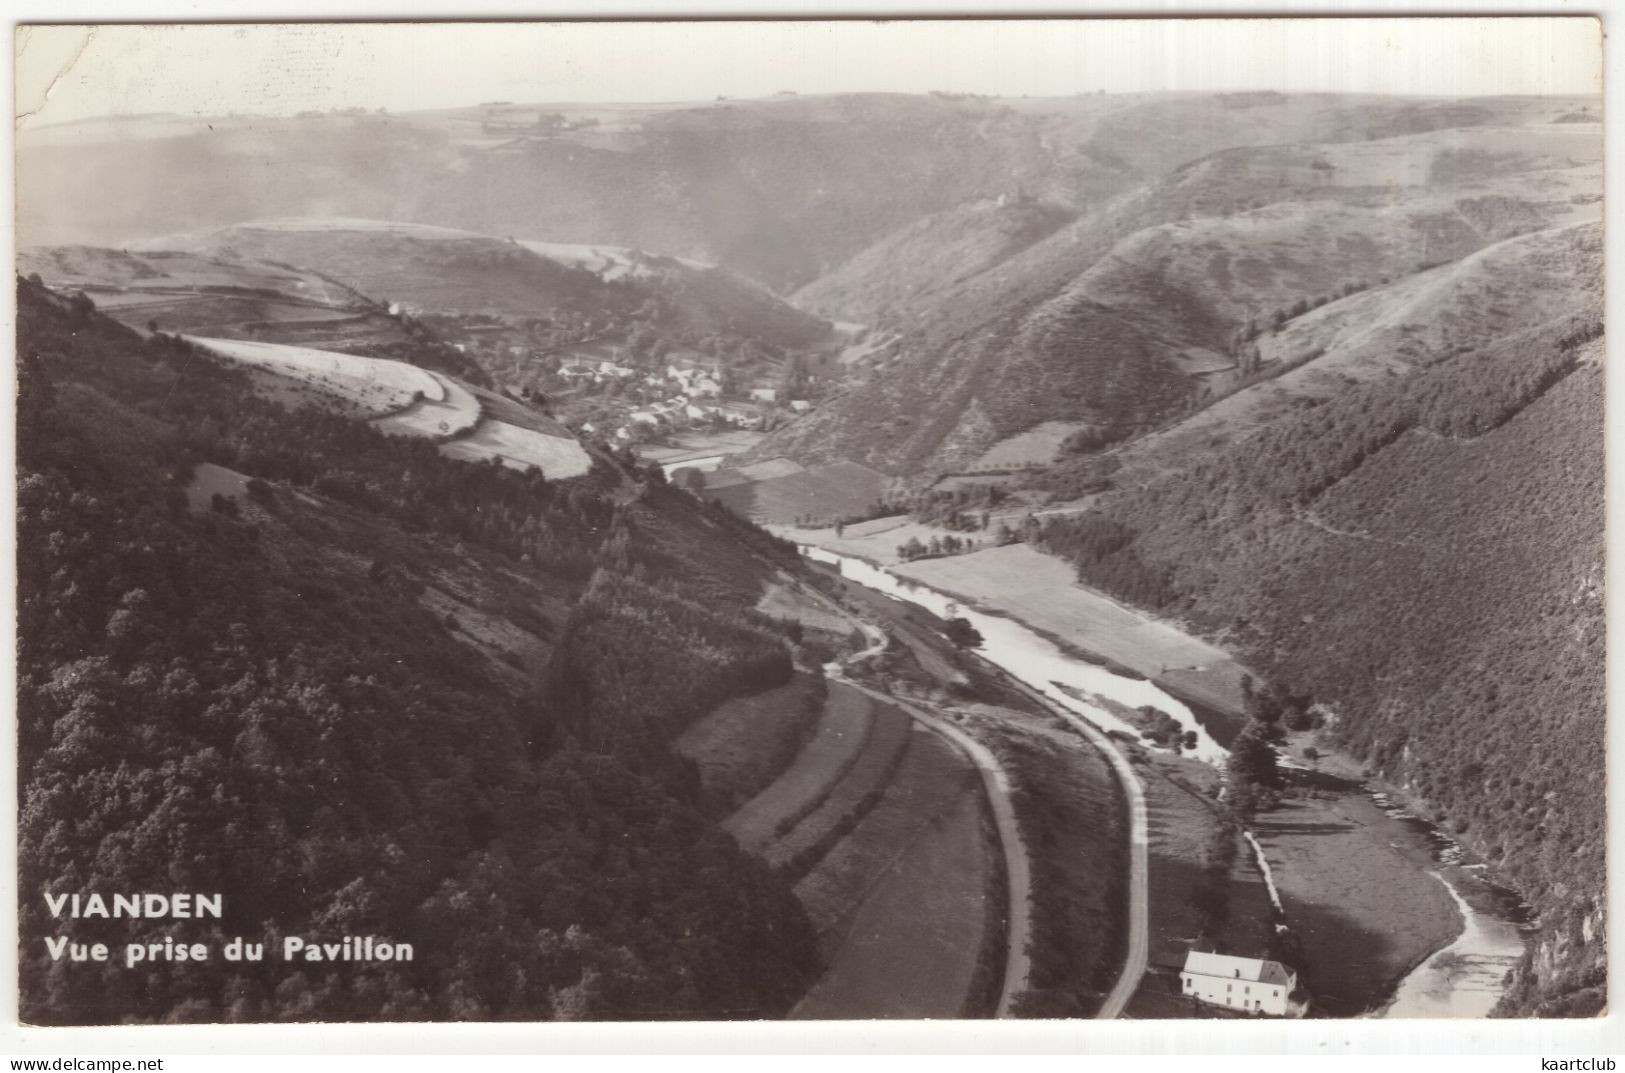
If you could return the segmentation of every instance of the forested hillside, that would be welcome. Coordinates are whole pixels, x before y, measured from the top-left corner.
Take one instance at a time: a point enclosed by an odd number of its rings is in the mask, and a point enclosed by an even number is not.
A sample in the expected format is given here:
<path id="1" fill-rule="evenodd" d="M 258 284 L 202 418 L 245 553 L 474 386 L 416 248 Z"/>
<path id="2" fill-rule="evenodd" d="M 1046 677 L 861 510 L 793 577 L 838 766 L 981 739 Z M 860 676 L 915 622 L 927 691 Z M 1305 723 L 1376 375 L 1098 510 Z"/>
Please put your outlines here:
<path id="1" fill-rule="evenodd" d="M 727 694 L 785 680 L 789 661 L 770 624 L 749 612 L 770 557 L 788 558 L 774 542 L 605 460 L 592 476 L 562 485 L 493 465 L 454 463 L 422 444 L 310 409 L 292 413 L 255 397 L 246 380 L 170 339 L 144 340 L 92 310 L 25 283 L 19 287 L 19 884 L 22 1018 L 32 1023 L 139 1021 L 745 1017 L 783 1014 L 818 970 L 812 930 L 785 884 L 700 816 L 692 770 L 663 747 L 687 722 Z M 212 891 L 224 894 L 224 920 L 52 920 L 44 893 Z M 262 940 L 273 945 L 265 961 L 107 965 L 50 960 L 45 937 L 88 942 Z M 280 958 L 280 937 L 336 942 L 348 934 L 414 944 L 412 962 L 291 965 Z M 682 552 L 643 534 L 666 525 L 717 545 L 657 585 L 638 580 L 641 562 Z M 558 671 L 601 643 L 643 654 L 645 665 L 565 682 Z M 189 500 L 194 470 L 205 461 L 248 477 L 246 494 Z"/>
<path id="2" fill-rule="evenodd" d="M 865 320 L 892 342 L 884 358 L 863 371 L 867 381 L 757 446 L 755 457 L 825 463 L 848 459 L 917 483 L 974 467 L 993 446 L 1046 422 L 1072 422 L 1114 442 L 1137 438 L 1245 386 L 1314 362 L 1325 352 L 1312 345 L 1276 345 L 1276 336 L 1320 306 L 1464 259 L 1513 237 L 1597 220 L 1601 143 L 1595 128 L 1490 109 L 1458 115 L 1463 127 L 1369 137 L 1331 125 L 1324 142 L 1224 148 L 1135 183 L 1114 197 L 1082 206 L 1071 221 L 1036 224 L 1037 206 L 955 210 L 895 233 L 799 293 L 827 315 Z M 1488 115 L 1527 126 L 1490 126 Z M 1268 125 L 1272 108 L 1253 118 Z"/>
<path id="3" fill-rule="evenodd" d="M 1405 786 L 1539 910 L 1543 936 L 1506 1002 L 1509 1012 L 1588 1015 L 1605 1001 L 1604 790 L 1601 756 L 1604 746 L 1604 575 L 1601 326 L 1596 305 L 1400 377 L 1384 377 L 1277 423 L 1174 474 L 1105 497 L 1094 512 L 1047 522 L 1041 538 L 1050 551 L 1073 558 L 1083 580 L 1133 601 L 1184 617 L 1295 694 L 1307 694 L 1329 713 L 1331 732 L 1381 776 Z"/>

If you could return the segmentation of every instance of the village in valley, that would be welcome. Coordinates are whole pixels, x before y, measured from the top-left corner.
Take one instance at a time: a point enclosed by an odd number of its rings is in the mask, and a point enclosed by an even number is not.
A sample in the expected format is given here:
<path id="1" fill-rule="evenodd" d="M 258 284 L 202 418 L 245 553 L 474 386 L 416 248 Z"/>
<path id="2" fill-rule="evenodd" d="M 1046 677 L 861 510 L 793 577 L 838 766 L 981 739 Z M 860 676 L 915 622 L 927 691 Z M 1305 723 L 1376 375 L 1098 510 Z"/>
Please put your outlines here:
<path id="1" fill-rule="evenodd" d="M 993 1018 L 1129 1020 L 1594 1016 L 1607 1007 L 1603 764 L 1604 681 L 1602 137 L 1593 96 L 1163 91 L 1051 96 L 863 92 L 633 103 L 457 103 L 410 113 L 353 104 L 289 115 L 160 113 L 30 125 L 19 151 L 18 386 L 19 878 L 29 890 L 69 873 L 114 891 L 194 872 L 281 935 L 407 935 L 424 951 L 411 970 L 283 981 L 211 965 L 126 986 L 81 986 L 37 946 L 55 919 L 24 906 L 20 1017 L 28 1023 Z"/>
<path id="2" fill-rule="evenodd" d="M 579 422 L 579 432 L 619 445 L 652 443 L 666 434 L 688 431 L 762 430 L 811 409 L 813 403 L 806 398 L 780 399 L 780 389 L 773 387 L 751 387 L 724 395 L 727 377 L 719 361 L 704 362 L 698 356 L 673 358 L 662 368 L 646 371 L 619 362 L 620 353 L 611 358 L 574 357 L 561 365 L 556 377 L 570 386 L 554 398 L 561 403 L 577 399 L 603 416 Z"/>
<path id="3" fill-rule="evenodd" d="M 702 459 L 701 469 L 714 468 L 708 458 L 745 451 L 763 436 L 810 411 L 849 377 L 843 358 L 865 334 L 860 326 L 816 324 L 793 343 L 767 341 L 723 331 L 708 333 L 662 323 L 669 311 L 646 308 L 631 316 L 557 309 L 542 318 L 492 312 L 462 316 L 408 305 L 391 312 L 418 319 L 470 359 L 493 371 L 508 394 L 541 405 L 579 435 L 614 448 L 630 448 L 651 461 Z M 583 266 L 611 284 L 628 278 L 625 264 L 662 267 L 672 260 L 637 250 L 547 247 L 548 256 Z"/>

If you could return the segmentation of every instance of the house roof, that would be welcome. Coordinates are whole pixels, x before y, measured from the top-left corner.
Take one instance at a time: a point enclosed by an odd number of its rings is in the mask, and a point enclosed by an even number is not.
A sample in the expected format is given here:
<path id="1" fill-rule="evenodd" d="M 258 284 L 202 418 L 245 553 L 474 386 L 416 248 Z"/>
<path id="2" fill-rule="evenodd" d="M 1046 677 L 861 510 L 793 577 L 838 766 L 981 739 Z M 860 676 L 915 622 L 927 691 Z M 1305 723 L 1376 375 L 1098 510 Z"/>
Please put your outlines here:
<path id="1" fill-rule="evenodd" d="M 1192 951 L 1187 954 L 1183 972 L 1212 977 L 1287 986 L 1291 986 L 1293 973 L 1280 963 L 1270 960 L 1248 958 L 1229 955 Z"/>

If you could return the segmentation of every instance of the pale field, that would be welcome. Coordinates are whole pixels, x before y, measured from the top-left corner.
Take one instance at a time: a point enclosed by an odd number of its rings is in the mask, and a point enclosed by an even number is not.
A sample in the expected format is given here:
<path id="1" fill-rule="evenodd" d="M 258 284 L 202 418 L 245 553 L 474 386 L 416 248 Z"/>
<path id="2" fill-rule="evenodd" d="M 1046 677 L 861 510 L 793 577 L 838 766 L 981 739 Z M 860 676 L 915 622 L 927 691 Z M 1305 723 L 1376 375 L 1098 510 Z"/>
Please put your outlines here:
<path id="1" fill-rule="evenodd" d="M 578 441 L 545 434 L 499 421 L 486 420 L 470 435 L 441 445 L 440 452 L 448 457 L 469 461 L 481 461 L 494 457 L 501 459 L 503 465 L 520 471 L 535 466 L 550 480 L 567 479 L 583 475 L 591 469 L 591 458 Z"/>
<path id="2" fill-rule="evenodd" d="M 1231 661 L 1223 651 L 1077 584 L 1072 567 L 1061 559 L 1040 553 L 1022 543 L 967 554 L 913 562 L 891 568 L 898 576 L 913 579 L 986 610 L 1004 613 L 1040 631 L 1153 678 L 1175 668 L 1216 668 Z"/>
<path id="3" fill-rule="evenodd" d="M 564 266 L 590 272 L 607 281 L 628 278 L 637 279 L 660 275 L 659 266 L 651 263 L 652 257 L 639 250 L 624 247 L 558 243 L 524 240 L 518 244 L 537 254 Z M 669 259 L 695 271 L 706 271 L 715 267 L 698 261 L 675 257 Z"/>
<path id="4" fill-rule="evenodd" d="M 451 379 L 428 373 L 443 388 L 439 398 L 426 397 L 400 412 L 376 419 L 373 423 L 386 434 L 430 438 L 455 436 L 473 429 L 483 413 L 480 403 L 470 391 Z"/>
<path id="5" fill-rule="evenodd" d="M 775 458 L 739 467 L 737 472 L 742 476 L 752 481 L 761 481 L 788 476 L 804 472 L 806 468 L 787 458 Z"/>
<path id="6" fill-rule="evenodd" d="M 212 508 L 212 496 L 218 493 L 229 499 L 240 499 L 245 495 L 248 477 L 240 473 L 205 461 L 195 466 L 193 477 L 186 489 L 189 507 L 194 511 L 206 511 Z"/>
<path id="7" fill-rule="evenodd" d="M 215 294 L 197 294 L 152 288 L 143 288 L 134 290 L 110 292 L 95 290 L 87 290 L 98 310 L 105 312 L 120 312 L 134 309 L 159 307 L 173 309 L 220 298 Z"/>
<path id="8" fill-rule="evenodd" d="M 337 231 L 382 232 L 429 240 L 453 240 L 490 237 L 479 233 L 452 228 L 408 222 L 349 217 L 312 216 L 308 217 L 288 217 L 253 221 L 232 225 L 237 228 L 247 230 L 304 232 L 309 231 Z"/>
<path id="9" fill-rule="evenodd" d="M 809 628 L 845 635 L 853 631 L 852 623 L 827 609 L 824 605 L 786 585 L 770 584 L 756 606 L 756 610 L 776 618 L 798 621 Z"/>
<path id="10" fill-rule="evenodd" d="M 258 319 L 262 321 L 274 322 L 279 328 L 321 324 L 355 319 L 360 315 L 354 309 L 336 306 L 295 304 L 267 301 L 262 305 L 263 314 Z"/>
<path id="11" fill-rule="evenodd" d="M 636 451 L 640 458 L 665 464 L 742 452 L 752 447 L 764 437 L 763 433 L 744 430 L 724 430 L 713 432 L 696 431 L 679 433 L 670 437 L 668 443 L 639 446 Z"/>
<path id="12" fill-rule="evenodd" d="M 838 538 L 830 528 L 809 529 L 785 525 L 767 525 L 769 530 L 779 536 L 801 543 L 815 545 L 846 556 L 863 559 L 889 568 L 902 562 L 896 550 L 914 536 L 927 545 L 933 537 L 948 535 L 950 531 L 940 527 L 913 521 L 905 515 L 873 519 L 845 526 Z M 989 539 L 991 534 L 979 532 L 968 534 L 954 534 L 981 540 Z"/>
<path id="13" fill-rule="evenodd" d="M 146 253 L 84 247 L 49 247 L 18 250 L 18 267 L 23 274 L 39 272 L 49 285 L 63 287 L 82 286 L 92 290 L 99 309 L 121 304 L 210 296 L 199 292 L 229 287 L 276 291 L 289 298 L 335 307 L 354 307 L 357 297 L 306 271 L 257 261 L 232 260 L 190 253 L 157 250 L 145 242 Z"/>
<path id="14" fill-rule="evenodd" d="M 185 336 L 187 340 L 221 357 L 306 384 L 371 413 L 384 413 L 409 406 L 420 391 L 425 399 L 440 399 L 445 395 L 441 382 L 424 370 L 402 362 L 261 342 Z"/>

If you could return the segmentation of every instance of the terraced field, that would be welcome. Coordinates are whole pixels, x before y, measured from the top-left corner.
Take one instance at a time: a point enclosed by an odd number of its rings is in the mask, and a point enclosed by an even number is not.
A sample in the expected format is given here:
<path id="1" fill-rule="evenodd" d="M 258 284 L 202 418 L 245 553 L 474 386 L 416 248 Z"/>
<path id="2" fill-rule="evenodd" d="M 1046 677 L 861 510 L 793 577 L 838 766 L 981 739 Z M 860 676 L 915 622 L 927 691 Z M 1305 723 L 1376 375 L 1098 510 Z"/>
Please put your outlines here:
<path id="1" fill-rule="evenodd" d="M 963 1017 L 979 997 L 972 993 L 987 932 L 994 859 L 982 821 L 980 789 L 974 769 L 953 747 L 928 730 L 915 728 L 904 760 L 881 799 L 794 889 L 820 934 L 830 968 L 791 1015 L 807 1017 Z"/>
<path id="2" fill-rule="evenodd" d="M 941 813 L 914 834 L 900 856 L 893 859 L 849 917 L 843 942 L 828 970 L 791 1014 L 799 1018 L 927 1018 L 977 1015 L 975 990 L 979 950 L 991 926 L 986 909 L 987 891 L 994 880 L 978 794 L 973 788 L 962 791 Z"/>
<path id="3" fill-rule="evenodd" d="M 319 350 L 251 341 L 185 336 L 190 342 L 229 360 L 306 385 L 369 414 L 384 414 L 411 406 L 418 398 L 440 400 L 446 395 L 442 381 L 427 371 L 405 363 Z"/>
<path id="4" fill-rule="evenodd" d="M 770 844 L 783 824 L 791 823 L 815 809 L 858 757 L 869 734 L 872 720 L 872 704 L 863 694 L 842 683 L 831 682 L 827 707 L 811 738 L 788 770 L 776 781 L 722 824 L 746 849 L 759 853 Z"/>
<path id="5" fill-rule="evenodd" d="M 821 853 L 885 794 L 893 776 L 906 754 L 912 735 L 910 718 L 891 706 L 874 705 L 873 722 L 864 747 L 824 799 L 798 822 L 781 826 L 780 837 L 767 847 L 764 856 L 773 865 L 788 865 L 794 873 L 813 862 L 806 859 Z"/>
<path id="6" fill-rule="evenodd" d="M 426 396 L 400 412 L 377 419 L 374 424 L 387 434 L 431 438 L 457 436 L 474 428 L 480 421 L 482 410 L 480 403 L 469 390 L 453 380 L 431 373 L 427 374 L 439 383 L 442 389 L 439 397 Z"/>
<path id="7" fill-rule="evenodd" d="M 550 480 L 578 477 L 591 470 L 592 460 L 581 444 L 553 421 L 488 392 L 476 391 L 453 379 L 403 362 L 255 341 L 188 337 L 190 341 L 221 357 L 237 362 L 263 376 L 263 393 L 292 405 L 328 405 L 372 420 L 385 434 L 445 440 L 440 449 L 445 456 L 475 463 L 496 458 L 504 465 L 521 471 L 536 467 Z M 524 423 L 518 424 L 486 416 L 488 407 Z"/>
<path id="8" fill-rule="evenodd" d="M 500 421 L 484 420 L 471 435 L 441 445 L 441 454 L 466 461 L 482 461 L 495 457 L 510 468 L 523 470 L 536 466 L 549 479 L 564 479 L 583 475 L 591 469 L 591 458 L 579 442 L 572 438 L 553 436 Z"/>
<path id="9" fill-rule="evenodd" d="M 904 711 L 838 680 L 830 681 L 826 708 L 806 745 L 777 779 L 722 824 L 744 847 L 800 881 L 794 889 L 819 933 L 829 968 L 792 1015 L 811 1018 L 985 1016 L 990 1014 L 1004 932 L 998 914 L 1002 873 L 995 836 L 987 823 L 980 777 L 972 763 L 938 733 L 920 726 Z M 704 729 L 715 713 L 684 738 L 716 737 L 716 728 Z M 692 756 L 702 743 L 692 739 L 679 747 Z"/>
<path id="10" fill-rule="evenodd" d="M 694 761 L 699 770 L 701 784 L 710 799 L 737 810 L 780 776 L 813 730 L 822 714 L 818 677 L 799 671 L 789 684 L 749 696 L 733 698 L 693 723 L 673 744 L 676 752 Z"/>

